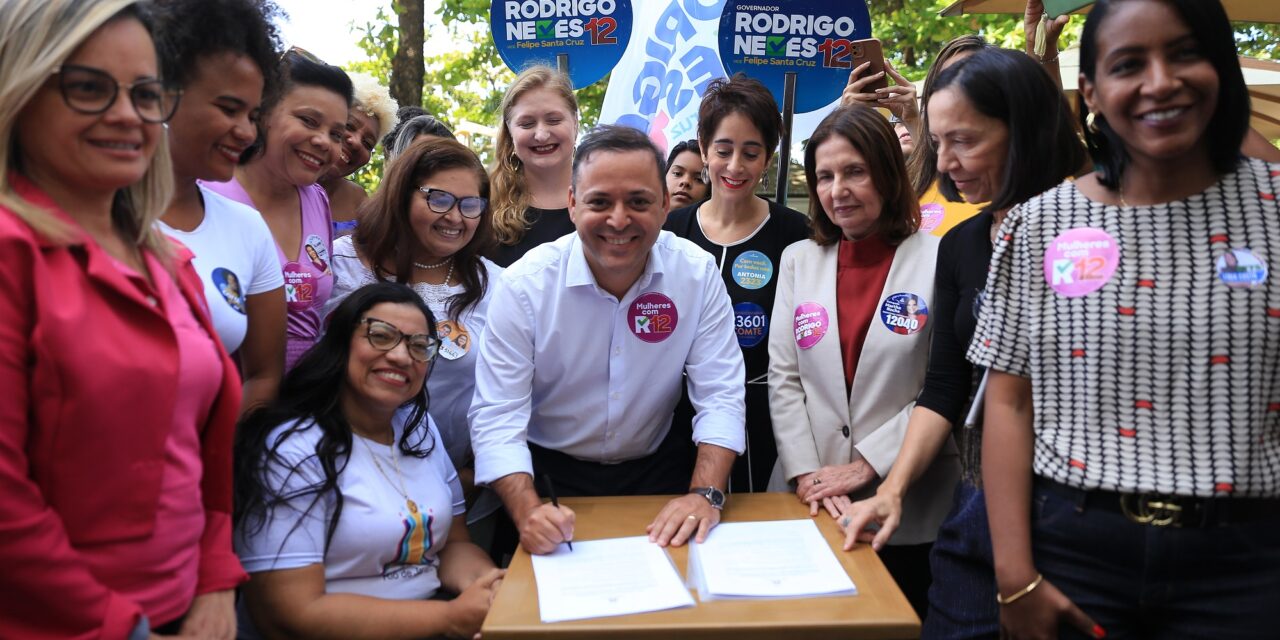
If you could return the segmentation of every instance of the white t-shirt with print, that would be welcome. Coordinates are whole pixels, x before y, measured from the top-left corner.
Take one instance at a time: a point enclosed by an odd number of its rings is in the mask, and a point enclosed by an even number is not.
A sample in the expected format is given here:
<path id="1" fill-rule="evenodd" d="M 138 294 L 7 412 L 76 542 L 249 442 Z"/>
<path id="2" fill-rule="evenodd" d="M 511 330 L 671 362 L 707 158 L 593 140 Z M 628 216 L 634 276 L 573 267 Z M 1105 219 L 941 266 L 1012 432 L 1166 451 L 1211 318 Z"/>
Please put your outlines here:
<path id="1" fill-rule="evenodd" d="M 308 494 L 276 507 L 260 530 L 248 534 L 238 529 L 234 545 L 244 567 L 249 573 L 298 568 L 319 563 L 324 565 L 327 593 L 350 593 L 395 600 L 420 600 L 429 598 L 440 588 L 438 552 L 444 547 L 453 517 L 464 514 L 465 503 L 459 479 L 443 447 L 436 425 L 427 417 L 430 440 L 435 446 L 425 459 L 406 455 L 398 448 L 354 436 L 350 460 L 337 459 L 336 464 L 341 471 L 337 482 L 344 498 L 341 515 L 326 554 L 324 538 L 336 504 L 332 496 L 323 497 L 308 511 L 315 494 Z M 315 453 L 322 431 L 313 421 L 284 438 L 285 433 L 299 424 L 293 421 L 277 428 L 267 440 L 272 447 L 283 437 L 278 453 L 284 463 L 273 462 L 268 469 L 279 484 L 275 491 L 291 492 L 323 480 L 323 471 Z M 238 608 L 240 637 L 257 637 L 242 601 Z M 393 419 L 395 442 L 399 442 L 409 410 L 400 410 Z M 405 490 L 418 509 L 414 513 L 399 490 Z M 298 471 L 291 475 L 288 468 L 295 466 Z"/>
<path id="2" fill-rule="evenodd" d="M 234 353 L 243 342 L 247 331 L 245 297 L 271 291 L 285 285 L 277 259 L 274 240 L 268 227 L 257 210 L 200 187 L 206 215 L 197 228 L 189 232 L 175 229 L 161 222 L 157 223 L 162 232 L 186 245 L 194 254 L 193 264 L 203 283 L 208 308 L 216 331 L 228 353 Z"/>

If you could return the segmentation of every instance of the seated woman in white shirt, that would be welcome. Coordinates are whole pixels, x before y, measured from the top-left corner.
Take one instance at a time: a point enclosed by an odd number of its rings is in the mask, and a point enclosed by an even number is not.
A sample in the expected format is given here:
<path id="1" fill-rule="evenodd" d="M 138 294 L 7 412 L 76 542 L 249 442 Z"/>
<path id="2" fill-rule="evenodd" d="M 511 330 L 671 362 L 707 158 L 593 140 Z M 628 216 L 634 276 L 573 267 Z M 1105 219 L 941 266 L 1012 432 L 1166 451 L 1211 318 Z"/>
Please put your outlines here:
<path id="1" fill-rule="evenodd" d="M 458 478 L 427 411 L 425 382 L 440 345 L 432 313 L 412 289 L 395 283 L 376 283 L 352 293 L 331 315 L 328 331 L 286 376 L 278 401 L 249 415 L 240 427 L 235 455 L 236 549 L 251 578 L 239 604 L 241 637 L 346 637 L 419 638 L 441 635 L 470 638 L 477 633 L 504 574 L 469 540 L 463 519 L 464 501 Z M 431 599 L 441 589 L 461 595 L 449 601 Z"/>

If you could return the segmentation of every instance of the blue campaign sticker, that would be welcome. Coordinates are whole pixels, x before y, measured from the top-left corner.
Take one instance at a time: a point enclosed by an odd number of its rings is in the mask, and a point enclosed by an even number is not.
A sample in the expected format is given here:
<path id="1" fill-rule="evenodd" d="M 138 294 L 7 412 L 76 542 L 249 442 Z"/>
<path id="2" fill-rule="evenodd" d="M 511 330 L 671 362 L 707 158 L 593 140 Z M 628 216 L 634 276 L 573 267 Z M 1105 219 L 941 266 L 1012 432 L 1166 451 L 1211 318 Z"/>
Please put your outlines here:
<path id="1" fill-rule="evenodd" d="M 220 267 L 214 269 L 210 275 L 215 288 L 227 303 L 233 309 L 241 314 L 246 314 L 244 303 L 244 294 L 237 276 L 233 271 Z"/>
<path id="2" fill-rule="evenodd" d="M 865 0 L 790 0 L 774 3 L 746 3 L 730 0 L 725 3 L 720 22 L 719 45 L 721 60 L 729 75 L 740 72 L 759 80 L 769 88 L 780 107 L 784 102 L 784 80 L 786 72 L 798 72 L 795 113 L 804 113 L 822 109 L 840 97 L 853 67 L 855 41 L 872 37 L 870 16 Z"/>
<path id="3" fill-rule="evenodd" d="M 740 254 L 733 262 L 730 273 L 733 281 L 743 288 L 753 290 L 763 288 L 773 279 L 774 267 L 768 256 L 761 252 L 752 250 Z"/>
<path id="4" fill-rule="evenodd" d="M 1216 271 L 1218 276 L 1229 288 L 1252 288 L 1258 286 L 1266 280 L 1268 273 L 1268 268 L 1266 264 L 1248 249 L 1238 248 L 1229 251 L 1218 258 L 1216 262 Z"/>
<path id="5" fill-rule="evenodd" d="M 742 302 L 734 305 L 735 325 L 738 342 L 742 348 L 751 348 L 757 346 L 767 337 L 768 329 L 768 317 L 763 307 L 757 304 L 749 302 Z"/>
<path id="6" fill-rule="evenodd" d="M 880 309 L 880 316 L 885 326 L 894 333 L 902 335 L 912 335 L 919 332 L 928 324 L 928 309 L 925 299 L 917 294 L 901 292 L 892 294 L 885 298 Z"/>
<path id="7" fill-rule="evenodd" d="M 492 0 L 490 12 L 491 31 L 498 53 L 509 68 L 518 73 L 530 64 L 544 64 L 555 68 L 557 54 L 568 54 L 570 79 L 576 88 L 583 88 L 596 82 L 609 73 L 620 60 L 630 40 L 633 20 L 631 0 Z"/>

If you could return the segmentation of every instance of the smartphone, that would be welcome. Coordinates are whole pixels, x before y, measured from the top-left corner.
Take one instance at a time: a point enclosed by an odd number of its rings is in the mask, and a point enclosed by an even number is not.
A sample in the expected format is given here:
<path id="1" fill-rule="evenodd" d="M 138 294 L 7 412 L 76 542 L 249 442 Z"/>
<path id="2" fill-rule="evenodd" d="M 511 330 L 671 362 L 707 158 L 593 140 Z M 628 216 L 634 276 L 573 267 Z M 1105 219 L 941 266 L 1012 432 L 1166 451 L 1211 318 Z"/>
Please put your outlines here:
<path id="1" fill-rule="evenodd" d="M 859 77 L 864 77 L 885 71 L 884 60 L 881 42 L 874 38 L 851 41 L 851 68 L 857 68 L 865 62 L 870 62 L 869 66 Z M 888 87 L 888 74 L 863 87 L 861 92 L 868 93 L 878 89 Z"/>

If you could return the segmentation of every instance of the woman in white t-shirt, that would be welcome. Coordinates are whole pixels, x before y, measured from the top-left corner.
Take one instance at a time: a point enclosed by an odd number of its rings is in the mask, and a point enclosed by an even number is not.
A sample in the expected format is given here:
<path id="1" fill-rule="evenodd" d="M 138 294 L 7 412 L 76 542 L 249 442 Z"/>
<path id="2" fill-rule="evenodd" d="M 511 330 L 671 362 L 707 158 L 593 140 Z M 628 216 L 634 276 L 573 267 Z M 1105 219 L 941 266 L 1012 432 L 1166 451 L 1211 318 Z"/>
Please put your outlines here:
<path id="1" fill-rule="evenodd" d="M 373 281 L 396 281 L 411 285 L 435 315 L 441 343 L 438 373 L 427 385 L 431 401 L 431 415 L 442 432 L 444 446 L 461 477 L 464 490 L 472 507 L 467 516 L 472 523 L 502 506 L 492 493 L 475 491 L 472 480 L 474 464 L 467 418 L 474 390 L 474 373 L 478 352 L 476 344 L 486 324 L 490 291 L 502 269 L 480 254 L 492 243 L 492 215 L 488 206 L 489 180 L 480 161 L 472 151 L 451 139 L 429 138 L 409 144 L 390 165 L 377 193 L 362 207 L 361 224 L 352 236 L 334 241 L 332 267 L 336 283 L 325 312 L 331 312 L 346 295 Z"/>
<path id="2" fill-rule="evenodd" d="M 163 232 L 185 244 L 195 255 L 193 263 L 202 280 L 210 317 L 226 350 L 238 358 L 244 382 L 244 409 L 271 401 L 283 374 L 286 312 L 283 275 L 277 262 L 272 235 L 258 211 L 200 187 L 196 181 L 224 182 L 231 179 L 242 154 L 258 137 L 253 118 L 264 96 L 278 85 L 273 5 L 243 0 L 169 0 L 160 4 L 158 36 L 164 51 L 165 78 L 183 87 L 183 97 L 168 128 L 176 191 L 159 225 Z"/>
<path id="3" fill-rule="evenodd" d="M 332 314 L 327 332 L 285 377 L 278 401 L 249 415 L 241 425 L 235 455 L 236 549 L 251 578 L 238 605 L 240 637 L 341 637 L 418 638 L 442 635 L 469 638 L 478 632 L 503 574 L 469 538 L 463 519 L 464 501 L 457 475 L 441 444 L 440 434 L 429 417 L 425 383 L 441 345 L 433 315 L 413 289 L 394 283 L 375 283 L 350 294 Z M 449 601 L 431 599 L 441 588 L 461 595 Z"/>

